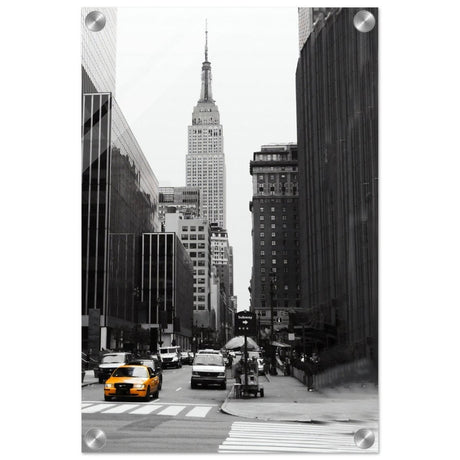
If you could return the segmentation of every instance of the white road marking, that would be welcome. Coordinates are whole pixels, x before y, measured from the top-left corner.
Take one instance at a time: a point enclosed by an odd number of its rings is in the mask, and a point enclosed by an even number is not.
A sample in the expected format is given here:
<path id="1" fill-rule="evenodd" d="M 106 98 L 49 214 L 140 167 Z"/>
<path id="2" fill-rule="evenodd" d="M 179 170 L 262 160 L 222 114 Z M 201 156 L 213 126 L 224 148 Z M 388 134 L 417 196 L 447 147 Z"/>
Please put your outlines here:
<path id="1" fill-rule="evenodd" d="M 176 415 L 180 412 L 186 407 L 184 406 L 168 406 L 167 408 L 160 412 L 159 413 L 158 415 Z"/>
<path id="2" fill-rule="evenodd" d="M 314 424 L 288 423 L 283 424 L 277 423 L 234 422 L 226 439 L 219 447 L 219 453 L 248 453 L 293 452 L 330 453 L 363 452 L 354 442 L 354 434 L 363 424 L 349 423 Z M 367 453 L 378 453 L 378 438 L 375 443 L 371 448 L 366 450 Z M 377 435 L 377 424 L 371 423 L 365 425 L 369 428 L 373 428 Z"/>
<path id="3" fill-rule="evenodd" d="M 131 410 L 138 407 L 138 405 L 136 404 L 124 404 L 120 405 L 117 405 L 116 407 L 106 410 L 103 411 L 104 414 L 111 413 L 121 413 L 126 412 L 129 410 Z"/>
<path id="4" fill-rule="evenodd" d="M 98 405 L 93 405 L 93 406 L 82 409 L 82 413 L 94 413 L 110 407 L 114 406 L 114 404 L 96 404 Z"/>
<path id="5" fill-rule="evenodd" d="M 199 406 L 194 408 L 185 415 L 188 417 L 205 417 L 212 407 L 208 406 L 203 406 L 201 407 Z"/>
<path id="6" fill-rule="evenodd" d="M 149 414 L 163 407 L 162 405 L 144 405 L 146 406 L 141 406 L 141 407 L 131 412 L 131 414 Z"/>

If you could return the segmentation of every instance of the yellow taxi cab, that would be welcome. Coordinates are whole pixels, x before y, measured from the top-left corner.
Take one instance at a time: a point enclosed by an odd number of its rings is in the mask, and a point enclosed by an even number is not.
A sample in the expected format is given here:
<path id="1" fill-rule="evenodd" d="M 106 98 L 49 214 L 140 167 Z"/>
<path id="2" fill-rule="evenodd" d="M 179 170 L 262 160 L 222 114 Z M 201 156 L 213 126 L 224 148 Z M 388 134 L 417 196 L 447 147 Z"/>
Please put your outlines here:
<path id="1" fill-rule="evenodd" d="M 149 401 L 151 394 L 154 398 L 158 398 L 160 386 L 160 381 L 158 376 L 153 369 L 143 365 L 122 365 L 116 369 L 105 383 L 104 390 L 104 398 L 106 401 L 110 400 L 114 397 L 119 397 L 123 398 L 130 397 L 141 398 L 145 401 Z"/>

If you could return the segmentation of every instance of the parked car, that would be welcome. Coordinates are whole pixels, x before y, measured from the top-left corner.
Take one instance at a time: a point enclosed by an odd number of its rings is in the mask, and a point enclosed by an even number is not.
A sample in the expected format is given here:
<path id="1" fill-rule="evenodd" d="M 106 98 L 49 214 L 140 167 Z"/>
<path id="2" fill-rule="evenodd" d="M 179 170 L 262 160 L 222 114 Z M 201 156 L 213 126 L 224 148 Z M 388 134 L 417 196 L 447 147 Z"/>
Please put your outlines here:
<path id="1" fill-rule="evenodd" d="M 180 351 L 181 359 L 182 364 L 192 364 L 193 360 L 190 355 L 188 351 L 182 351 L 181 353 Z"/>
<path id="2" fill-rule="evenodd" d="M 111 352 L 103 355 L 101 361 L 98 366 L 94 371 L 96 379 L 97 377 L 100 384 L 105 380 L 108 379 L 115 369 L 122 365 L 126 364 L 134 359 L 132 353 L 126 352 Z"/>
<path id="3" fill-rule="evenodd" d="M 162 347 L 159 351 L 162 364 L 163 368 L 170 367 L 174 367 L 178 368 L 182 367 L 180 352 L 180 347 L 174 346 L 169 347 Z"/>
<path id="4" fill-rule="evenodd" d="M 222 355 L 221 351 L 220 350 L 208 349 L 201 349 L 196 353 L 201 354 L 215 354 Z"/>
<path id="5" fill-rule="evenodd" d="M 226 371 L 223 356 L 219 353 L 198 353 L 195 357 L 192 367 L 191 386 L 192 390 L 199 385 L 219 385 L 222 389 L 226 389 Z"/>
<path id="6" fill-rule="evenodd" d="M 143 365 L 150 368 L 154 371 L 155 375 L 159 377 L 159 390 L 163 389 L 162 388 L 162 383 L 163 379 L 161 362 L 155 357 L 157 359 L 145 358 L 140 358 L 130 362 L 129 364 L 132 365 Z"/>
<path id="7" fill-rule="evenodd" d="M 141 398 L 145 401 L 149 401 L 151 396 L 158 399 L 160 387 L 160 383 L 159 376 L 155 374 L 151 368 L 141 365 L 122 365 L 116 369 L 105 383 L 104 388 L 104 399 L 107 401 L 118 397 Z"/>

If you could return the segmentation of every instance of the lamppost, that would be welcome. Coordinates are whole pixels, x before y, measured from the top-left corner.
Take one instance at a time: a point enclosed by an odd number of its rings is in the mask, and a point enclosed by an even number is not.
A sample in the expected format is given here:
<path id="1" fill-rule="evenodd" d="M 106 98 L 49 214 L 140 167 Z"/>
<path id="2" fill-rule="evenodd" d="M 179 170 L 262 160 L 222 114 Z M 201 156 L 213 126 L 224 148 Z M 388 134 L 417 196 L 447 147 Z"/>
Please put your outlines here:
<path id="1" fill-rule="evenodd" d="M 261 313 L 259 310 L 257 314 L 258 320 L 258 335 L 257 333 L 258 339 L 258 344 L 260 347 L 260 330 L 261 326 L 260 325 Z"/>
<path id="2" fill-rule="evenodd" d="M 275 376 L 277 372 L 276 369 L 276 363 L 275 348 L 273 344 L 274 338 L 274 292 L 276 289 L 276 282 L 277 280 L 276 273 L 272 271 L 270 274 L 270 345 L 271 351 L 270 374 Z"/>

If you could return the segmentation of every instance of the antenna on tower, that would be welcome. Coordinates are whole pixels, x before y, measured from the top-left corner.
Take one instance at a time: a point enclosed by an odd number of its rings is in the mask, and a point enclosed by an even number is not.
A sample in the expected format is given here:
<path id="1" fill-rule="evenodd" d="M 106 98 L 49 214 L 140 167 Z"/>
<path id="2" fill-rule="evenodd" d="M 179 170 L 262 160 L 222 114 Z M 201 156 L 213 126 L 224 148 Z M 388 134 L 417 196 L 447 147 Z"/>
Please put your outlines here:
<path id="1" fill-rule="evenodd" d="M 205 61 L 209 60 L 208 59 L 208 33 L 207 22 L 207 18 L 205 21 L 205 33 L 206 37 L 205 46 Z"/>

